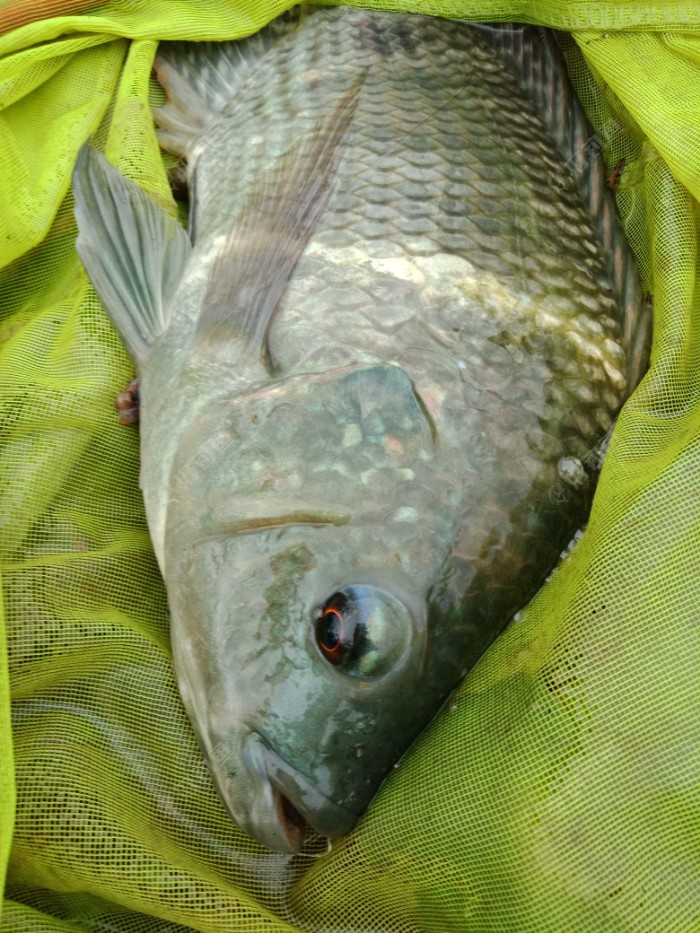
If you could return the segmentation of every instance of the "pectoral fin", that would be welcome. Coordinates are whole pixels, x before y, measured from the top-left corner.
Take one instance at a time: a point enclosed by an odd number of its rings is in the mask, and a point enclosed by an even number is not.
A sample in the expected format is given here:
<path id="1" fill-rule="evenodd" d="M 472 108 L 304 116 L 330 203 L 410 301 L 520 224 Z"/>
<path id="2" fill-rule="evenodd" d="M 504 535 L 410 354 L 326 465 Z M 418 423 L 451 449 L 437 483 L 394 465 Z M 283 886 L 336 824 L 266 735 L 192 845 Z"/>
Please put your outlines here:
<path id="1" fill-rule="evenodd" d="M 270 332 L 295 268 L 305 249 L 328 202 L 336 164 L 343 150 L 345 136 L 355 111 L 365 75 L 358 76 L 324 121 L 320 122 L 314 131 L 299 138 L 276 163 L 261 174 L 240 217 L 222 242 L 211 270 L 203 311 L 198 323 L 197 336 L 199 340 L 224 347 L 229 338 L 243 339 L 272 372 L 275 366 L 269 346 Z"/>
<path id="2" fill-rule="evenodd" d="M 170 318 L 169 300 L 174 292 L 191 251 L 189 238 L 177 220 L 151 198 L 137 185 L 123 176 L 103 156 L 86 144 L 81 148 L 73 175 L 75 210 L 79 231 L 77 250 L 88 274 L 113 323 L 137 364 L 145 358 L 154 340 L 167 329 Z"/>

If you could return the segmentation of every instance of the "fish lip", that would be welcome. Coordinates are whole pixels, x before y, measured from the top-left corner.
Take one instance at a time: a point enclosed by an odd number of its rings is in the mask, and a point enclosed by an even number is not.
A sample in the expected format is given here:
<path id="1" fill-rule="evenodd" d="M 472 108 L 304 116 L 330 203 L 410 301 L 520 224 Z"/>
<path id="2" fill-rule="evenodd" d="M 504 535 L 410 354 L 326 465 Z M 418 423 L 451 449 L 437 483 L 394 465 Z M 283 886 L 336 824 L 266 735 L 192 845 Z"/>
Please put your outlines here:
<path id="1" fill-rule="evenodd" d="M 251 731 L 242 742 L 242 759 L 255 787 L 254 797 L 246 819 L 246 831 L 272 850 L 295 853 L 301 848 L 309 828 L 319 835 L 334 838 L 350 831 L 360 815 L 336 803 L 325 794 L 310 780 L 290 765 L 283 757 L 273 750 L 264 738 L 256 731 Z"/>

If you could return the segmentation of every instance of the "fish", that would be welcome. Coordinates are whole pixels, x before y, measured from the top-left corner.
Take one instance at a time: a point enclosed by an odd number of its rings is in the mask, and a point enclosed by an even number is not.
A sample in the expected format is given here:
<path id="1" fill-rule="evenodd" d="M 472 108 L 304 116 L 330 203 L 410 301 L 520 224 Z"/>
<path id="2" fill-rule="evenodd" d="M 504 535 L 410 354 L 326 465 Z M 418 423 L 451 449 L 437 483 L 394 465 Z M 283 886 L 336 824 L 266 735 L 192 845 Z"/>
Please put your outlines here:
<path id="1" fill-rule="evenodd" d="M 142 490 L 149 529 L 168 595 L 174 668 L 180 693 L 216 786 L 235 823 L 266 848 L 292 855 L 314 833 L 331 839 L 349 834 L 394 766 L 511 618 L 532 597 L 589 511 L 599 467 L 596 451 L 643 371 L 639 279 L 606 182 L 600 149 L 570 85 L 555 36 L 530 26 L 482 26 L 420 15 L 302 6 L 236 43 L 160 43 L 155 68 L 168 100 L 154 115 L 161 147 L 186 162 L 189 208 L 188 229 L 87 143 L 79 154 L 73 177 L 79 257 L 138 370 Z"/>

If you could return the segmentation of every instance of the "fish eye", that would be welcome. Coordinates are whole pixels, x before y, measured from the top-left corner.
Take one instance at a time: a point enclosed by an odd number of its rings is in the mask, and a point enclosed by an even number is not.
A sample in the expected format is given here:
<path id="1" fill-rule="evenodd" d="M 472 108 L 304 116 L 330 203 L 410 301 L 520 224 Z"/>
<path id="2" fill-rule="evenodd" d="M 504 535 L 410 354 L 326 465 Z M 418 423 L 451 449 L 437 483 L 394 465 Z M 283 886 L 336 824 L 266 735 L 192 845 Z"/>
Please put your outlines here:
<path id="1" fill-rule="evenodd" d="M 320 607 L 315 619 L 315 639 L 323 658 L 346 674 L 363 678 L 380 676 L 395 668 L 404 657 L 411 642 L 414 629 L 413 621 L 406 607 L 398 600 L 378 588 L 366 585 L 354 585 L 337 590 Z"/>

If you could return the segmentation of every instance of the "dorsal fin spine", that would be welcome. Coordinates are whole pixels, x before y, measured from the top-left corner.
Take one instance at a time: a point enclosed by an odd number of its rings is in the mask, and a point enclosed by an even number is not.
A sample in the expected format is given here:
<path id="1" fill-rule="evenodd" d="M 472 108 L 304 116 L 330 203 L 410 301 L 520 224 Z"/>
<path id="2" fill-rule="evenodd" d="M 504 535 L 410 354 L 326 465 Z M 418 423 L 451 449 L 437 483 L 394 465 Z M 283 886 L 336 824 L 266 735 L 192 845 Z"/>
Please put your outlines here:
<path id="1" fill-rule="evenodd" d="M 577 181 L 584 204 L 600 241 L 602 253 L 606 257 L 618 312 L 624 347 L 629 351 L 641 347 L 638 353 L 631 352 L 630 390 L 636 385 L 644 370 L 646 363 L 643 346 L 648 340 L 648 334 L 639 334 L 647 326 L 640 317 L 642 298 L 636 262 L 617 214 L 612 192 L 606 187 L 602 142 L 591 130 L 582 106 L 571 85 L 562 53 L 558 43 L 563 38 L 548 28 L 507 24 L 483 27 L 484 37 L 510 59 L 527 91 L 536 105 L 563 157 L 562 172 L 569 172 Z"/>

